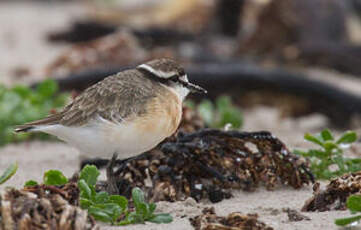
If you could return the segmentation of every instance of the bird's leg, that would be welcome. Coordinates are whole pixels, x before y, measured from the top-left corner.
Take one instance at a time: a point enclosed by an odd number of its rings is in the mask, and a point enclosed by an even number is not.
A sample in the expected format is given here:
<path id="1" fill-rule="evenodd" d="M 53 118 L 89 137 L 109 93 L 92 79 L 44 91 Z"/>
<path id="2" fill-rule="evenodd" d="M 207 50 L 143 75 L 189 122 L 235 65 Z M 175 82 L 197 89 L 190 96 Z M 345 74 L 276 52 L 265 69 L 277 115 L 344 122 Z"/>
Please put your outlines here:
<path id="1" fill-rule="evenodd" d="M 120 174 L 125 168 L 128 162 L 133 160 L 138 159 L 144 155 L 145 154 L 141 154 L 137 156 L 125 159 L 119 160 L 121 159 L 117 159 L 117 153 L 114 153 L 110 161 L 108 159 L 108 163 L 106 167 L 107 184 L 107 188 L 106 189 L 109 194 L 119 194 L 118 183 L 118 177 Z M 119 165 L 119 168 L 114 171 L 115 165 Z"/>
<path id="2" fill-rule="evenodd" d="M 114 172 L 113 169 L 116 163 L 117 159 L 117 153 L 114 153 L 111 159 L 107 165 L 106 169 L 107 183 L 108 181 L 106 191 L 110 194 L 119 194 L 119 190 L 117 184 L 117 176 Z"/>
<path id="3" fill-rule="evenodd" d="M 122 160 L 120 160 L 116 162 L 119 167 L 114 173 L 116 175 L 120 175 L 120 174 L 125 168 L 130 161 L 137 160 L 142 158 L 149 152 L 145 152 L 136 156 L 127 158 Z"/>

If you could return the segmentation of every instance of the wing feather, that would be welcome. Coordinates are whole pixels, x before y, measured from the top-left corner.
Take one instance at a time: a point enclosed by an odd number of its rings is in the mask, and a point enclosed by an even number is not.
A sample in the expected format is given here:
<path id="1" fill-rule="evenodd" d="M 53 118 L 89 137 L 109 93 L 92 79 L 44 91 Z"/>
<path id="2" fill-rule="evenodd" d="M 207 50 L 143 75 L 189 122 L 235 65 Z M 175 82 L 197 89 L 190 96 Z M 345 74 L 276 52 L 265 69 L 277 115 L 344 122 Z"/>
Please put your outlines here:
<path id="1" fill-rule="evenodd" d="M 133 114 L 139 114 L 144 113 L 145 104 L 150 98 L 155 97 L 159 86 L 152 81 L 144 77 L 142 72 L 134 69 L 132 70 L 124 71 L 114 75 L 110 76 L 88 88 L 84 92 L 74 99 L 72 103 L 67 106 L 59 113 L 47 117 L 43 119 L 28 123 L 17 127 L 14 131 L 27 131 L 33 127 L 43 125 L 61 124 L 67 126 L 79 126 L 84 124 L 100 115 L 104 119 L 116 123 L 120 123 L 129 116 Z"/>

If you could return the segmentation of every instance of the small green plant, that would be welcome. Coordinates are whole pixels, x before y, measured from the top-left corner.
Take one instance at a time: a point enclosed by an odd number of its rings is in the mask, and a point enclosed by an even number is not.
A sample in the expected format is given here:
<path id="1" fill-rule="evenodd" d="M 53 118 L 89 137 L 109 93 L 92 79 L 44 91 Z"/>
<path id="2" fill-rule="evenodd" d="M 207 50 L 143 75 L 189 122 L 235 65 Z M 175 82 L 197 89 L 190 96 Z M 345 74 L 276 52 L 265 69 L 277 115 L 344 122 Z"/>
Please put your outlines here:
<path id="1" fill-rule="evenodd" d="M 312 142 L 320 147 L 317 149 L 311 149 L 306 152 L 305 151 L 295 150 L 295 153 L 303 156 L 310 159 L 311 165 L 311 171 L 315 174 L 316 178 L 321 179 L 329 179 L 333 177 L 341 175 L 348 172 L 353 172 L 361 170 L 361 159 L 357 158 L 353 159 L 344 157 L 343 154 L 343 150 L 348 147 L 357 140 L 357 136 L 355 132 L 351 131 L 345 132 L 341 137 L 336 140 L 332 134 L 328 129 L 324 129 L 320 134 L 313 135 L 306 133 L 304 137 L 306 141 Z"/>
<path id="2" fill-rule="evenodd" d="M 97 220 L 117 225 L 124 225 L 142 223 L 146 221 L 157 223 L 168 223 L 172 221 L 172 217 L 168 214 L 160 213 L 162 214 L 154 214 L 156 206 L 153 202 L 149 204 L 145 202 L 144 195 L 142 191 L 138 188 L 134 188 L 132 191 L 132 198 L 134 203 L 135 211 L 131 212 L 128 209 L 128 201 L 125 197 L 118 195 L 110 195 L 106 192 L 95 192 L 95 184 L 100 173 L 96 167 L 87 165 L 81 172 L 79 177 L 78 186 L 80 190 L 80 207 L 88 210 L 89 214 L 93 216 Z M 120 219 L 122 215 L 125 218 Z"/>
<path id="3" fill-rule="evenodd" d="M 134 188 L 132 191 L 132 197 L 135 209 L 135 211 L 130 212 L 128 209 L 128 201 L 124 196 L 116 195 L 109 195 L 106 191 L 96 192 L 95 187 L 98 177 L 100 174 L 99 170 L 94 165 L 86 165 L 81 171 L 79 175 L 78 186 L 80 193 L 79 203 L 81 208 L 87 210 L 89 214 L 99 221 L 109 223 L 115 225 L 123 225 L 143 223 L 146 221 L 157 223 L 169 223 L 173 220 L 171 215 L 166 213 L 155 214 L 156 204 L 152 203 L 148 204 L 145 200 L 143 192 L 138 188 Z M 42 184 L 60 186 L 65 184 L 69 181 L 59 170 L 49 170 L 44 175 Z M 35 180 L 30 180 L 25 183 L 24 187 L 39 185 Z"/>
<path id="4" fill-rule="evenodd" d="M 346 204 L 352 215 L 353 214 L 360 213 L 361 211 L 361 195 L 352 195 L 348 197 Z M 355 215 L 350 217 L 337 219 L 335 220 L 335 224 L 341 226 L 345 226 L 361 220 L 361 215 Z"/>
<path id="5" fill-rule="evenodd" d="M 45 134 L 23 133 L 19 134 L 15 134 L 13 130 L 14 126 L 45 117 L 51 110 L 60 108 L 64 106 L 68 98 L 68 94 L 58 94 L 58 86 L 54 80 L 44 80 L 35 90 L 25 86 L 17 86 L 10 88 L 0 85 L 0 146 L 13 142 L 23 141 L 34 137 L 44 139 L 49 138 L 49 136 Z"/>
<path id="6" fill-rule="evenodd" d="M 207 126 L 214 128 L 223 128 L 227 124 L 231 124 L 233 128 L 237 129 L 241 127 L 243 122 L 243 118 L 242 113 L 239 108 L 236 107 L 232 102 L 231 98 L 227 96 L 219 96 L 216 100 L 214 105 L 210 100 L 204 100 L 197 106 L 197 110 L 198 114 L 202 117 L 205 122 Z"/>
<path id="7" fill-rule="evenodd" d="M 18 168 L 18 164 L 16 163 L 11 164 L 7 169 L 6 169 L 2 175 L 0 175 L 0 185 L 4 183 L 12 177 L 16 172 Z"/>
<path id="8" fill-rule="evenodd" d="M 60 186 L 66 184 L 68 181 L 68 179 L 64 176 L 62 172 L 58 170 L 49 170 L 45 172 L 43 178 L 43 184 L 45 185 L 49 185 Z M 28 180 L 24 185 L 24 187 L 35 186 L 39 184 L 39 183 L 34 180 Z"/>

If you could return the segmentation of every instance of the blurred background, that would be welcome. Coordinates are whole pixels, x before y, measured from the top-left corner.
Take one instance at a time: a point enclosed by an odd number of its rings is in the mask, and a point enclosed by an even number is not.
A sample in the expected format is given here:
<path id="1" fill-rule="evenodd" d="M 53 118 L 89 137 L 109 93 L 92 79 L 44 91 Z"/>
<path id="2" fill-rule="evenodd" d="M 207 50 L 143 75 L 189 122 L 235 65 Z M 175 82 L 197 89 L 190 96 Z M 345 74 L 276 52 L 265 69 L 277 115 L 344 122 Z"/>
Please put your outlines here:
<path id="1" fill-rule="evenodd" d="M 169 57 L 181 62 L 186 68 L 189 78 L 209 91 L 206 97 L 194 95 L 186 102 L 187 106 L 193 108 L 196 114 L 189 115 L 188 120 L 200 118 L 207 127 L 222 127 L 228 123 L 245 131 L 269 130 L 286 143 L 296 147 L 302 145 L 304 132 L 317 132 L 326 127 L 338 130 L 351 129 L 356 130 L 360 129 L 361 99 L 361 0 L 355 0 L 146 0 L 1 0 L 0 8 L 0 145 L 35 138 L 49 138 L 43 135 L 32 136 L 28 134 L 14 135 L 12 131 L 13 125 L 37 119 L 57 111 L 85 88 L 109 75 L 154 58 Z"/>

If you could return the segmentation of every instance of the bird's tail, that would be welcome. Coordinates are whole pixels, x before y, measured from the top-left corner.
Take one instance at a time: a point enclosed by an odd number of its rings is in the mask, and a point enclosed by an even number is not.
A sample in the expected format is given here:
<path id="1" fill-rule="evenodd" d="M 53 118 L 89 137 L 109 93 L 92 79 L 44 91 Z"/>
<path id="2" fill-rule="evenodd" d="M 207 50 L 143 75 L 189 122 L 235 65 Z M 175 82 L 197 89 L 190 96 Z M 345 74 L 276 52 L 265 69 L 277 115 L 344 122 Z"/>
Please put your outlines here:
<path id="1" fill-rule="evenodd" d="M 23 132 L 27 132 L 38 131 L 44 126 L 56 124 L 58 124 L 58 123 L 61 118 L 61 114 L 57 113 L 59 114 L 53 114 L 43 119 L 38 120 L 21 125 L 15 127 L 14 130 L 16 133 Z"/>
<path id="2" fill-rule="evenodd" d="M 31 125 L 18 125 L 20 126 L 16 126 L 14 129 L 15 132 L 17 133 L 24 132 L 28 132 L 35 131 L 35 126 Z"/>

